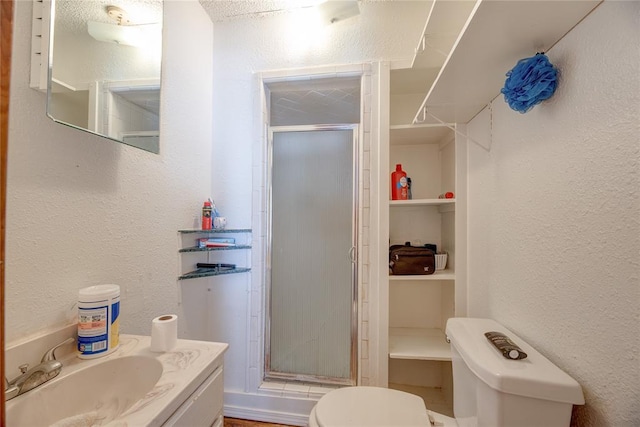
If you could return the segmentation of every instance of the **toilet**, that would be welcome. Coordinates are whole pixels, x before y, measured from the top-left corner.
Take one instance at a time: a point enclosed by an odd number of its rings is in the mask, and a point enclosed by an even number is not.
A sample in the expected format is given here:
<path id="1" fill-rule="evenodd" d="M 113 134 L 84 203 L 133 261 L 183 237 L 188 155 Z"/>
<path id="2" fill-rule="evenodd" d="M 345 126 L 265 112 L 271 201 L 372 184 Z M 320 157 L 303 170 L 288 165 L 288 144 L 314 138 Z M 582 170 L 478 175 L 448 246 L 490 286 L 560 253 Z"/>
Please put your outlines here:
<path id="1" fill-rule="evenodd" d="M 454 418 L 428 410 L 420 397 L 400 391 L 378 387 L 357 386 L 337 389 L 324 395 L 313 408 L 309 418 L 309 427 L 421 426 L 466 427 L 557 427 L 570 425 L 572 406 L 585 404 L 581 386 L 573 379 L 525 342 L 503 326 L 491 319 L 464 318 L 452 318 L 447 322 L 446 334 L 451 343 L 453 378 L 453 388 Z M 505 334 L 527 354 L 526 358 L 519 360 L 506 359 L 483 334 L 490 331 L 497 331 Z"/>

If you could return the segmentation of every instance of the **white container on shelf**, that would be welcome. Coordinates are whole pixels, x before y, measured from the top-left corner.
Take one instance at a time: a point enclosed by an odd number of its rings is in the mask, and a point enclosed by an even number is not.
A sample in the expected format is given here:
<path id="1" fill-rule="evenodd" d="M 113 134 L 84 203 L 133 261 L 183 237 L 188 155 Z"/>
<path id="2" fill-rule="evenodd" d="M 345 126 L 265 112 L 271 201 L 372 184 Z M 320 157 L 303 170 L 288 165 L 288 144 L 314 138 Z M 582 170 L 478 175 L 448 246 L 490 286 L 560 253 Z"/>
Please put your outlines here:
<path id="1" fill-rule="evenodd" d="M 435 254 L 435 265 L 436 271 L 444 270 L 446 266 L 448 254 L 446 253 L 437 253 L 439 254 Z"/>

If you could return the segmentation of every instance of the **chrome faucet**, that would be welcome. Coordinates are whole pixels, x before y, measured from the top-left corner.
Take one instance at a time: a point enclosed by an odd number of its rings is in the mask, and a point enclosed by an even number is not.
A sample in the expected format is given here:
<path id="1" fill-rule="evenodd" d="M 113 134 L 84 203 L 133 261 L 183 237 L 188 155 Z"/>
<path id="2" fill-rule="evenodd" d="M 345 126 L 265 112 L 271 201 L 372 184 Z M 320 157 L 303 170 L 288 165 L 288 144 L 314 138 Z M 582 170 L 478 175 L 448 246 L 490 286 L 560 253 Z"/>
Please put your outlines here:
<path id="1" fill-rule="evenodd" d="M 70 338 L 48 350 L 43 356 L 39 365 L 29 369 L 28 364 L 20 365 L 21 375 L 11 381 L 5 380 L 5 400 L 9 400 L 28 391 L 33 389 L 57 376 L 60 372 L 62 368 L 62 363 L 56 360 L 55 355 L 55 351 L 60 347 L 74 341 L 74 338 Z"/>

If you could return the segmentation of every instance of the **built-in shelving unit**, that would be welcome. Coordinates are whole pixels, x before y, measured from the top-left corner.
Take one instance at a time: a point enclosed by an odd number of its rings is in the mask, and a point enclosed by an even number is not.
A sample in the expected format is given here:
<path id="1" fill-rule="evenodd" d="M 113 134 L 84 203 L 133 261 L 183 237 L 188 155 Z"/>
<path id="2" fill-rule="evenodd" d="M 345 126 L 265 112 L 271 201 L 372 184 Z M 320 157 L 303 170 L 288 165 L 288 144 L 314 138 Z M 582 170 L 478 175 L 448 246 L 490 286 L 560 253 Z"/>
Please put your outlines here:
<path id="1" fill-rule="evenodd" d="M 389 386 L 421 395 L 431 408 L 445 401 L 439 412 L 451 411 L 451 352 L 443 332 L 449 317 L 466 315 L 467 298 L 466 294 L 466 151 L 465 124 L 499 95 L 507 74 L 519 60 L 549 49 L 598 5 L 602 0 L 566 1 L 497 1 L 481 0 L 459 1 L 433 0 L 413 59 L 390 62 L 389 88 L 389 174 L 399 162 L 411 180 L 413 200 L 381 203 L 382 217 L 389 220 L 389 236 L 382 236 L 382 243 L 399 244 L 409 241 L 417 246 L 431 242 L 449 254 L 446 270 L 423 276 L 386 276 L 389 294 Z M 438 199 L 439 194 L 450 191 L 455 193 L 455 199 Z"/>
<path id="2" fill-rule="evenodd" d="M 197 268 L 194 270 L 183 274 L 178 277 L 178 280 L 194 279 L 199 278 L 223 275 L 234 274 L 249 272 L 251 269 L 246 267 L 224 268 Z M 205 247 L 203 248 L 195 246 L 181 248 L 177 251 L 183 254 L 205 252 L 205 253 L 220 252 L 251 249 L 251 245 L 245 244 L 236 244 L 233 246 L 225 246 Z M 220 234 L 224 235 L 233 234 L 247 234 L 251 233 L 252 229 L 215 229 L 209 230 L 191 229 L 177 231 L 182 235 L 215 235 Z"/>
<path id="3" fill-rule="evenodd" d="M 430 408 L 437 402 L 441 402 L 439 408 L 442 413 L 452 413 L 451 398 L 451 354 L 450 347 L 443 332 L 447 319 L 455 315 L 455 295 L 458 284 L 456 272 L 456 254 L 459 238 L 455 225 L 459 198 L 439 198 L 440 193 L 453 192 L 458 195 L 457 152 L 462 142 L 456 139 L 455 124 L 419 124 L 391 124 L 389 131 L 389 170 L 393 170 L 398 162 L 412 180 L 412 200 L 390 200 L 386 203 L 389 221 L 389 240 L 391 245 L 409 242 L 416 247 L 425 244 L 436 244 L 439 250 L 449 253 L 447 268 L 428 275 L 386 275 L 389 290 L 389 328 L 388 333 L 389 387 L 414 393 L 423 398 Z"/>

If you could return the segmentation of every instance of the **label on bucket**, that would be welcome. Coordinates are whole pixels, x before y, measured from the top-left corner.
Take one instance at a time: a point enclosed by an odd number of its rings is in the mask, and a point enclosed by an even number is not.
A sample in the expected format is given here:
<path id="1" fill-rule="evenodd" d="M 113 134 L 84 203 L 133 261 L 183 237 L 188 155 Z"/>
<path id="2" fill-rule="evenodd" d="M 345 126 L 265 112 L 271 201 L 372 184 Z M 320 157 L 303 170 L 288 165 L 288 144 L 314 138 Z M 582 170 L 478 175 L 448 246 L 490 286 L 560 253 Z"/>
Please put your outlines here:
<path id="1" fill-rule="evenodd" d="M 81 355 L 87 356 L 102 353 L 109 350 L 109 337 L 111 341 L 111 348 L 117 347 L 119 342 L 119 302 L 115 302 L 109 306 L 105 306 L 90 308 L 79 308 L 78 317 L 78 349 Z M 111 316 L 109 316 L 109 310 L 111 310 Z"/>
<path id="2" fill-rule="evenodd" d="M 106 351 L 108 346 L 108 334 L 109 330 L 108 319 L 108 306 L 104 306 L 86 309 L 84 308 L 79 308 L 78 317 L 78 349 L 82 355 L 90 355 Z"/>
<path id="3" fill-rule="evenodd" d="M 120 302 L 116 302 L 111 305 L 111 348 L 115 349 L 119 343 L 119 308 Z"/>

